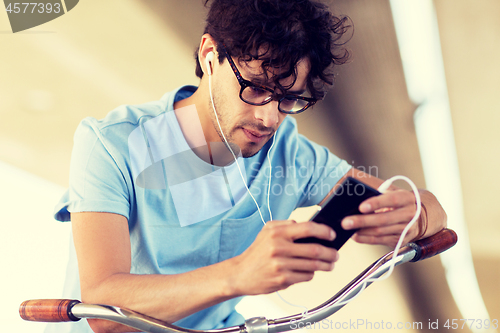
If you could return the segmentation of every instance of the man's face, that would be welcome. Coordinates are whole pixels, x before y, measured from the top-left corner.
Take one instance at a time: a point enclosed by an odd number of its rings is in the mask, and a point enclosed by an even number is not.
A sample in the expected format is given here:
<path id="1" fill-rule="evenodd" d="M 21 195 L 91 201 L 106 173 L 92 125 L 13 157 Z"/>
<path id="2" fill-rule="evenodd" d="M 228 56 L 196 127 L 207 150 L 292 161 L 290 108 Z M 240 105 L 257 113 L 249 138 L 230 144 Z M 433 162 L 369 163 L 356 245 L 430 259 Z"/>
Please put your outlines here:
<path id="1" fill-rule="evenodd" d="M 240 148 L 243 157 L 250 157 L 256 154 L 278 129 L 286 115 L 278 110 L 278 101 L 272 101 L 266 105 L 257 106 L 248 104 L 241 100 L 239 96 L 241 87 L 226 58 L 222 64 L 217 63 L 217 68 L 212 77 L 212 91 L 215 107 L 222 130 L 228 142 L 236 145 Z M 265 76 L 261 68 L 261 61 L 255 60 L 247 63 L 235 61 L 237 67 L 244 79 L 274 88 L 273 84 L 264 82 Z M 293 92 L 306 91 L 306 82 L 310 67 L 308 60 L 301 60 L 297 66 L 297 78 L 294 84 L 288 91 Z M 219 137 L 224 141 L 212 107 L 211 101 L 208 100 L 212 123 Z M 293 77 L 281 81 L 282 86 L 289 86 L 293 81 Z"/>

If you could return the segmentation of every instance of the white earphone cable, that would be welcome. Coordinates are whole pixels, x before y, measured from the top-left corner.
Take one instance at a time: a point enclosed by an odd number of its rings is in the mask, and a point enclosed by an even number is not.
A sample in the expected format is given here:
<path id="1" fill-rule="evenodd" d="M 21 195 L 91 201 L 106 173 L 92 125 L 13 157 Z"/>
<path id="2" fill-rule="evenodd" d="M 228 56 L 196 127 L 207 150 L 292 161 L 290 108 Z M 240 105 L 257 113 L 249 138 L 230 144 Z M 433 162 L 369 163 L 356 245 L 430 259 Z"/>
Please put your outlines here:
<path id="1" fill-rule="evenodd" d="M 258 204 L 256 200 L 250 191 L 247 184 L 237 160 L 237 159 L 226 138 L 222 130 L 218 117 L 213 99 L 211 84 L 211 77 L 209 74 L 209 88 L 211 101 L 214 112 L 220 132 L 228 149 L 229 149 L 234 159 L 237 166 L 242 179 L 247 191 L 252 198 L 257 208 L 263 224 L 266 224 Z M 269 176 L 267 196 L 267 204 L 270 218 L 269 221 L 273 221 L 272 214 L 270 204 L 271 176 L 272 178 L 272 166 L 270 158 L 270 153 L 274 145 L 277 131 L 273 134 L 273 141 L 271 146 L 268 151 L 266 156 L 268 161 L 269 167 Z M 284 299 L 278 291 L 276 293 L 281 300 L 289 305 L 301 308 L 305 310 L 302 313 L 303 317 L 308 311 L 307 307 L 291 303 Z"/>
<path id="2" fill-rule="evenodd" d="M 209 75 L 209 92 L 212 106 L 217 122 L 220 132 L 222 136 L 227 147 L 233 156 L 237 167 L 246 189 L 248 193 L 253 200 L 256 206 L 263 224 L 265 225 L 266 223 L 258 204 L 255 198 L 250 191 L 248 187 L 247 182 L 238 163 L 237 158 L 229 144 L 224 134 L 221 126 L 219 121 L 215 106 L 212 93 L 211 79 L 211 75 Z M 270 149 L 269 149 L 267 157 L 269 162 L 270 172 L 269 182 L 268 186 L 270 188 L 271 180 L 271 165 L 269 157 L 269 152 L 274 144 L 274 140 L 276 133 L 273 136 L 273 143 Z M 270 215 L 270 221 L 272 218 L 271 211 L 269 205 L 269 196 L 268 198 L 268 207 Z"/>

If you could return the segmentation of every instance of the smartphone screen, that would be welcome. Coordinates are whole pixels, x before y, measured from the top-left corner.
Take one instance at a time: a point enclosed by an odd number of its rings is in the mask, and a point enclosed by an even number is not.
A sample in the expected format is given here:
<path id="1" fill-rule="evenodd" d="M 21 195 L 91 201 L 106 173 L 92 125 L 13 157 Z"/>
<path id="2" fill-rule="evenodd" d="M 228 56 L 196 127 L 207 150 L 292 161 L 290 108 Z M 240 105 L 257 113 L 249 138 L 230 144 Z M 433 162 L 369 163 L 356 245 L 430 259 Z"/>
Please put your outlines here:
<path id="1" fill-rule="evenodd" d="M 346 230 L 342 228 L 341 221 L 348 216 L 361 214 L 358 208 L 361 203 L 367 199 L 374 196 L 380 195 L 381 193 L 356 179 L 349 177 L 339 185 L 329 200 L 312 219 L 314 221 L 318 223 L 323 223 L 328 225 L 336 232 L 336 238 L 332 241 L 325 240 L 312 237 L 298 239 L 294 242 L 301 243 L 317 243 L 331 248 L 340 249 L 347 241 L 358 229 Z"/>

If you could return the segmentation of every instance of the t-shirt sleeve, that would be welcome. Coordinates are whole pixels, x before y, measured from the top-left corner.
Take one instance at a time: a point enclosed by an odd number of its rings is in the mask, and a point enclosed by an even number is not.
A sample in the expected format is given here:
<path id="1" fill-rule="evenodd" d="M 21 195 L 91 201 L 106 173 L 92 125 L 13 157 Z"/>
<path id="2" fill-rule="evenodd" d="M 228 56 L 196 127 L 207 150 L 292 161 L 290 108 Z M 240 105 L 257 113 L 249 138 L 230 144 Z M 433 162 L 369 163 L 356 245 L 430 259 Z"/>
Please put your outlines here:
<path id="1" fill-rule="evenodd" d="M 331 153 L 328 149 L 311 141 L 299 134 L 297 144 L 297 150 L 295 160 L 297 183 L 301 196 L 299 199 L 299 207 L 304 207 L 318 204 L 331 190 L 335 185 L 352 167 L 344 160 Z"/>
<path id="2" fill-rule="evenodd" d="M 109 143 L 105 142 L 102 135 L 91 119 L 86 118 L 78 127 L 74 137 L 74 144 L 70 167 L 70 180 L 69 189 L 56 207 L 55 218 L 60 221 L 70 221 L 70 213 L 81 212 L 108 212 L 122 215 L 129 219 L 130 204 L 129 195 L 125 176 L 119 166 L 119 156 L 113 156 L 109 149 Z"/>

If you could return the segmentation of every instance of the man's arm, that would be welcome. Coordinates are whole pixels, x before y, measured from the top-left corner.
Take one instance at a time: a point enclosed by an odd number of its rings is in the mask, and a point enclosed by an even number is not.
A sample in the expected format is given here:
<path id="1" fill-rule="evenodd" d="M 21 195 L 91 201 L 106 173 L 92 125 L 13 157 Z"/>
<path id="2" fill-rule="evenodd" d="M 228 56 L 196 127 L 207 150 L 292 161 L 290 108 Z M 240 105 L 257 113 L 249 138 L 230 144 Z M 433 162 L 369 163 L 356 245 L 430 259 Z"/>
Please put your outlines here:
<path id="1" fill-rule="evenodd" d="M 106 213 L 76 213 L 71 215 L 75 247 L 78 259 L 82 297 L 82 301 L 89 303 L 97 303 L 121 306 L 153 316 L 157 315 L 161 319 L 172 322 L 189 314 L 182 304 L 190 299 L 196 300 L 199 304 L 193 304 L 190 310 L 195 311 L 200 309 L 228 299 L 226 280 L 220 276 L 221 271 L 208 268 L 184 275 L 181 282 L 178 275 L 165 276 L 155 275 L 136 275 L 130 274 L 131 264 L 131 247 L 127 219 L 121 215 Z M 113 323 L 99 320 L 89 320 L 89 324 L 95 332 L 124 331 L 131 330 Z M 190 289 L 182 288 L 182 284 L 191 284 Z M 199 280 L 209 283 L 210 288 L 206 288 L 206 284 Z M 191 283 L 196 280 L 200 283 Z"/>
<path id="2" fill-rule="evenodd" d="M 351 229 L 362 228 L 352 238 L 357 242 L 371 244 L 381 244 L 393 247 L 397 244 L 402 231 L 413 217 L 416 211 L 415 198 L 414 193 L 392 185 L 386 193 L 366 200 L 360 205 L 360 210 L 363 214 L 345 218 L 342 222 L 343 229 Z M 403 244 L 413 240 L 427 237 L 436 233 L 446 227 L 447 215 L 433 194 L 426 190 L 419 189 L 422 205 L 422 214 L 406 235 Z M 338 182 L 337 186 L 349 176 L 359 180 L 376 189 L 385 181 L 357 169 L 353 168 Z"/>
<path id="3" fill-rule="evenodd" d="M 267 223 L 251 246 L 239 256 L 216 264 L 180 274 L 170 275 L 142 275 L 130 274 L 131 264 L 131 246 L 127 218 L 117 214 L 89 212 L 87 213 L 71 213 L 74 240 L 78 261 L 83 302 L 106 304 L 127 308 L 171 323 L 205 308 L 237 296 L 269 293 L 283 289 L 295 283 L 311 280 L 316 270 L 328 271 L 333 269 L 333 264 L 338 258 L 337 251 L 315 244 L 295 244 L 295 239 L 311 236 L 326 239 L 334 239 L 334 233 L 329 227 L 314 223 L 296 223 L 292 221 L 274 221 Z M 89 320 L 89 324 L 95 332 L 122 332 L 132 330 L 119 324 L 101 320 Z"/>

